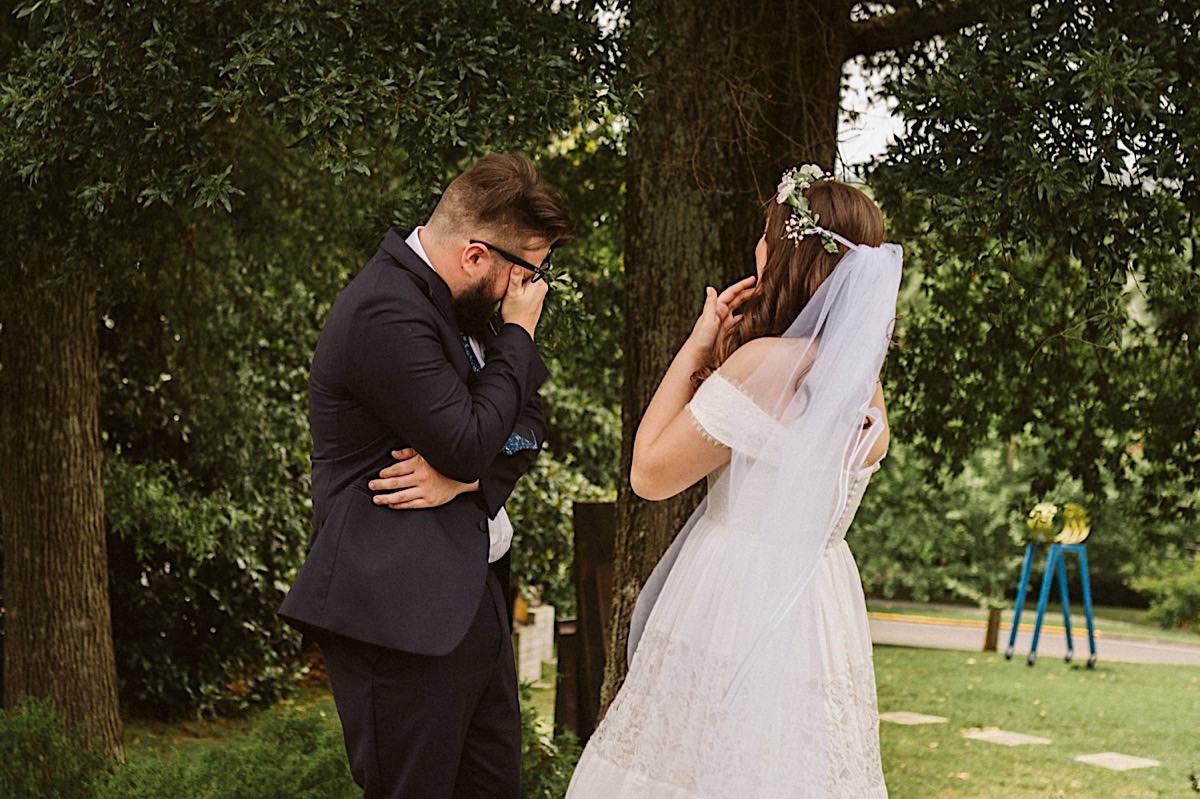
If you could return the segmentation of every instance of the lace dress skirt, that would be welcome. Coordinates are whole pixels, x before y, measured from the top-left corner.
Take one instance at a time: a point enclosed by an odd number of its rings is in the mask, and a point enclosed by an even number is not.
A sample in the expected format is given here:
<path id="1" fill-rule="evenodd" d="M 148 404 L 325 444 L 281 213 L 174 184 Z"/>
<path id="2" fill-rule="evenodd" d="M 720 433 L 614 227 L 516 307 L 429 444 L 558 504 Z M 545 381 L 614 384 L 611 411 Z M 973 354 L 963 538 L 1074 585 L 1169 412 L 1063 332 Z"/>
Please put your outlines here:
<path id="1" fill-rule="evenodd" d="M 762 544 L 753 531 L 740 529 L 721 507 L 721 473 L 710 476 L 709 505 L 683 545 L 649 617 L 623 687 L 585 748 L 567 794 L 568 799 L 831 799 L 886 799 L 878 737 L 878 717 L 870 636 L 863 593 L 856 565 L 844 537 L 875 466 L 851 476 L 848 506 L 832 533 L 816 572 L 799 599 L 778 624 L 768 624 L 767 616 L 778 601 L 759 577 L 778 567 L 779 557 Z"/>
<path id="2" fill-rule="evenodd" d="M 736 591 L 711 590 L 709 580 L 732 581 L 720 551 L 721 527 L 701 521 L 693 532 L 650 619 L 621 691 L 586 747 L 567 794 L 568 799 L 642 797 L 660 799 L 783 799 L 790 797 L 874 799 L 886 797 L 879 754 L 877 705 L 869 633 L 857 567 L 844 540 L 830 547 L 802 602 L 760 649 L 770 650 L 766 659 L 746 673 L 732 698 L 727 698 L 742 659 L 723 644 L 721 631 L 748 622 L 739 611 Z M 671 634 L 675 617 L 703 613 L 713 634 L 707 639 Z"/>

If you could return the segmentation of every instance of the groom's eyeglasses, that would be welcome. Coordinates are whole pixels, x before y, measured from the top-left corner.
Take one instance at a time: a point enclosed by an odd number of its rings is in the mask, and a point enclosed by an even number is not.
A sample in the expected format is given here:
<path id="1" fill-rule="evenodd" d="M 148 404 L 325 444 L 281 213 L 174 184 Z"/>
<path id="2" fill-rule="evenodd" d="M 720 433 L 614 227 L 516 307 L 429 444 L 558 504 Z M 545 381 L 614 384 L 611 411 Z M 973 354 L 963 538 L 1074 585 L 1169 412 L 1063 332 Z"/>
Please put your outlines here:
<path id="1" fill-rule="evenodd" d="M 541 265 L 537 266 L 490 243 L 479 240 L 470 240 L 469 243 L 482 245 L 493 251 L 504 259 L 515 265 L 528 269 L 534 273 L 533 283 L 545 277 L 552 267 L 552 261 L 553 251 L 551 250 Z"/>

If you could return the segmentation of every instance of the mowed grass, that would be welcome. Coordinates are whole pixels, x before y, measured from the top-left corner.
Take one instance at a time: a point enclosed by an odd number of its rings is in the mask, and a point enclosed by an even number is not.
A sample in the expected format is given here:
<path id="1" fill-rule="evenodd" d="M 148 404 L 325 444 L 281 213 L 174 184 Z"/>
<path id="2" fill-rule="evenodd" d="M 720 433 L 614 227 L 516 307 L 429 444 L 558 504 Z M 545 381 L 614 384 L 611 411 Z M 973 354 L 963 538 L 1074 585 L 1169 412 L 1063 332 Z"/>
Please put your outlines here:
<path id="1" fill-rule="evenodd" d="M 1200 798 L 1191 788 L 1190 774 L 1200 772 L 1200 667 L 1110 663 L 1102 658 L 1090 672 L 1080 663 L 1066 664 L 1058 657 L 1044 657 L 1031 669 L 1020 656 L 1008 662 L 998 654 L 877 646 L 875 657 L 880 712 L 905 711 L 947 717 L 945 724 L 913 726 L 880 723 L 883 764 L 891 799 L 964 799 L 983 796 L 1007 799 L 1141 799 L 1145 797 Z M 170 724 L 128 718 L 125 735 L 130 759 L 176 756 L 200 756 L 205 749 L 237 741 L 256 725 L 259 715 L 244 719 L 192 721 Z M 1161 761 L 1160 767 L 1115 772 L 1073 761 L 1077 755 L 1114 752 Z M 994 728 L 1052 739 L 1052 744 L 1011 747 L 962 738 L 963 730 Z M 548 663 L 528 699 L 539 715 L 545 732 L 553 726 L 553 665 Z M 306 689 L 294 703 L 324 714 L 336 725 L 336 713 L 326 684 Z"/>
<path id="2" fill-rule="evenodd" d="M 884 768 L 891 799 L 964 799 L 968 797 L 992 797 L 1008 799 L 1140 799 L 1144 797 L 1200 797 L 1192 788 L 1191 774 L 1200 773 L 1200 667 L 1097 662 L 1095 669 L 1047 658 L 1030 669 L 1021 658 L 1008 661 L 998 654 L 877 646 L 875 656 L 880 712 L 908 711 L 948 718 L 944 724 L 907 726 L 882 721 L 880 733 Z M 1161 761 L 1162 766 L 1118 772 L 1074 761 L 1075 756 L 1111 752 Z M 966 729 L 997 729 L 1051 739 L 1051 745 L 1006 746 L 963 738 Z"/>

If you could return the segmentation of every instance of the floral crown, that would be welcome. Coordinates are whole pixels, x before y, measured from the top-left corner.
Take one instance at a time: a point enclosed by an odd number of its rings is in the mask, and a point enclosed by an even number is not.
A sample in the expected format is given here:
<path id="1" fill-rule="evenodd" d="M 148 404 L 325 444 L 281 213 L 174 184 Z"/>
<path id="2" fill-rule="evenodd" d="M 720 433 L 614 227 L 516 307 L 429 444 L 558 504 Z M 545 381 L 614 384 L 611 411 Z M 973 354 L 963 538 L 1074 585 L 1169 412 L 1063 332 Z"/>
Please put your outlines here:
<path id="1" fill-rule="evenodd" d="M 789 238 L 797 245 L 808 235 L 820 235 L 825 250 L 831 253 L 837 253 L 839 242 L 853 250 L 858 246 L 841 236 L 819 225 L 819 214 L 811 210 L 808 199 L 803 193 L 815 182 L 827 177 L 821 168 L 814 164 L 806 164 L 784 171 L 777 189 L 776 200 L 780 205 L 787 204 L 791 209 L 791 213 L 785 224 L 785 238 Z"/>

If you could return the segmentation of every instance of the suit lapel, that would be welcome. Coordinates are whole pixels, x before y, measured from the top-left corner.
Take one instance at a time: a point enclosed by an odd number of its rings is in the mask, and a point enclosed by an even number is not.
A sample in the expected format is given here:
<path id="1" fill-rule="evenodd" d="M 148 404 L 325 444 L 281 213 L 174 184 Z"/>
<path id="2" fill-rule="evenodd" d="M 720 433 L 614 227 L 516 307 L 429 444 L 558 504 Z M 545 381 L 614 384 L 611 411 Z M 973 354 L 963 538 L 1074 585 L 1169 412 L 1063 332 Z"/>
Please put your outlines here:
<path id="1" fill-rule="evenodd" d="M 453 305 L 453 299 L 448 287 L 442 278 L 419 256 L 407 245 L 406 240 L 411 231 L 399 228 L 391 228 L 380 247 L 390 255 L 399 267 L 413 274 L 424 288 L 427 295 L 441 314 L 454 329 L 458 330 L 458 324 Z"/>

